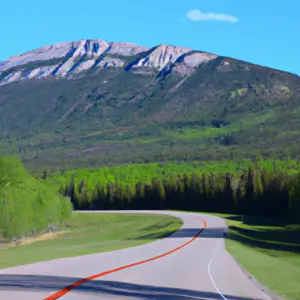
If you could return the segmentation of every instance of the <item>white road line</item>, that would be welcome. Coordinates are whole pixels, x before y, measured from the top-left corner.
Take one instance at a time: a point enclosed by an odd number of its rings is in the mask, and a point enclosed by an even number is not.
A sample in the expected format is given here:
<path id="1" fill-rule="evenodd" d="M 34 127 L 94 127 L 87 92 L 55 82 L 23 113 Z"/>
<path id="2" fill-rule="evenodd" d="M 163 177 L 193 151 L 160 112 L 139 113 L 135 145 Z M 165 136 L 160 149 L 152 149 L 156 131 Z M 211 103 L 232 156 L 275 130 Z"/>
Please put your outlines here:
<path id="1" fill-rule="evenodd" d="M 211 274 L 211 265 L 213 261 L 215 254 L 219 248 L 220 246 L 221 241 L 214 250 L 212 256 L 212 257 L 209 263 L 208 268 L 208 272 L 210 279 L 214 286 L 214 287 L 218 293 L 223 299 L 224 300 L 228 300 L 221 292 L 217 286 Z"/>

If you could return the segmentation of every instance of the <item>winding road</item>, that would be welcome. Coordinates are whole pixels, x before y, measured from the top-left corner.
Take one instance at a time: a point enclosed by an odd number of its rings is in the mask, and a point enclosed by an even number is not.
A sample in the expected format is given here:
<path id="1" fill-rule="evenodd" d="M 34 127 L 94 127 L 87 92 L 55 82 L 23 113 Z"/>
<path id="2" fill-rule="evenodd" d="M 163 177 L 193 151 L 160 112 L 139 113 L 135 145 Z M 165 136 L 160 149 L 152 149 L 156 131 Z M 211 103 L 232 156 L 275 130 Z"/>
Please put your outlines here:
<path id="1" fill-rule="evenodd" d="M 268 300 L 272 299 L 249 279 L 230 255 L 226 252 L 224 242 L 224 231 L 227 227 L 223 219 L 208 215 L 179 212 L 157 211 L 126 211 L 125 213 L 158 213 L 170 215 L 181 218 L 185 224 L 179 230 L 167 238 L 148 244 L 116 251 L 42 262 L 0 270 L 0 300 L 52 300 L 56 299 L 69 300 L 86 300 L 103 299 L 107 300 L 152 299 L 171 299 L 178 300 L 197 299 L 246 300 L 251 299 Z"/>

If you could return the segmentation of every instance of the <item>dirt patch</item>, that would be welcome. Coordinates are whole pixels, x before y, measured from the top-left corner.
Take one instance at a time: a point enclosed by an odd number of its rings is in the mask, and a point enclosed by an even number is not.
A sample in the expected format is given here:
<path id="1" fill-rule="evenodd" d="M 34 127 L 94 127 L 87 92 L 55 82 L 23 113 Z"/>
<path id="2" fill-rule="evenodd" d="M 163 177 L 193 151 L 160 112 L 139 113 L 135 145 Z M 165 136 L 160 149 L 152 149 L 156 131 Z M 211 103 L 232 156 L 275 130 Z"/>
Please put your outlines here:
<path id="1" fill-rule="evenodd" d="M 5 242 L 0 240 L 0 249 L 4 249 L 18 246 L 27 245 L 38 241 L 42 241 L 50 239 L 56 238 L 63 235 L 67 233 L 69 231 L 61 231 L 57 232 L 53 232 L 47 233 L 34 237 L 27 237 L 20 240 L 16 242 L 14 241 L 9 242 Z"/>

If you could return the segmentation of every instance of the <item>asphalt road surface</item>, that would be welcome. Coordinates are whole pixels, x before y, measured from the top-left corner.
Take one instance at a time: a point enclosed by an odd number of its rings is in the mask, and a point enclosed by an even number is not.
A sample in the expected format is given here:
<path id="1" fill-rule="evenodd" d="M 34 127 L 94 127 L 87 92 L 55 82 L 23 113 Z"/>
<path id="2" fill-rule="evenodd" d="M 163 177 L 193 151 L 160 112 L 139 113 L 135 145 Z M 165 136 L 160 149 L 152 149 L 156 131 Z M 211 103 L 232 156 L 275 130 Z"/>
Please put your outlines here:
<path id="1" fill-rule="evenodd" d="M 270 297 L 263 292 L 250 280 L 226 251 L 223 237 L 226 227 L 225 220 L 213 216 L 179 212 L 161 212 L 146 211 L 142 213 L 163 213 L 181 218 L 184 222 L 183 227 L 172 235 L 164 239 L 144 245 L 111 252 L 54 260 L 0 270 L 0 300 L 35 300 L 48 299 L 78 300 L 85 299 L 89 300 L 100 299 L 110 300 L 149 299 L 172 299 L 176 300 L 199 299 L 243 300 L 250 299 L 270 300 Z"/>

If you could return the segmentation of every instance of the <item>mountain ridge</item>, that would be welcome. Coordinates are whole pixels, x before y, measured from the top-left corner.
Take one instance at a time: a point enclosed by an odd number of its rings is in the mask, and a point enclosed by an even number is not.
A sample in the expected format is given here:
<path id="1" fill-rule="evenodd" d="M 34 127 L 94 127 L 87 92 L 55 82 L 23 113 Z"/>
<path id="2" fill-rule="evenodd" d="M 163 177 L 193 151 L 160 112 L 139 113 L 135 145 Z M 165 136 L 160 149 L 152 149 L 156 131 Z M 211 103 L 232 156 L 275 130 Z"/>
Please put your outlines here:
<path id="1" fill-rule="evenodd" d="M 189 76 L 202 64 L 223 56 L 189 48 L 165 44 L 161 44 L 151 48 L 137 45 L 132 43 L 120 42 L 107 42 L 103 40 L 85 39 L 76 41 L 59 43 L 40 47 L 31 51 L 28 51 L 20 55 L 11 57 L 0 64 L 0 86 L 25 79 L 43 79 L 49 77 L 64 77 L 71 78 L 76 77 L 79 73 L 93 69 L 99 72 L 105 68 L 123 68 L 127 71 L 131 72 L 155 74 L 160 73 L 170 73 L 172 70 L 181 76 Z M 176 68 L 180 62 L 184 64 Z"/>
<path id="2" fill-rule="evenodd" d="M 31 165 L 63 166 L 70 163 L 81 166 L 142 161 L 157 161 L 183 159 L 213 159 L 220 157 L 230 158 L 234 155 L 252 157 L 257 151 L 268 157 L 274 155 L 281 157 L 288 155 L 298 155 L 300 148 L 300 77 L 294 74 L 215 54 L 164 44 L 152 48 L 142 47 L 128 43 L 115 43 L 110 45 L 103 41 L 83 41 L 59 46 L 58 55 L 52 56 L 56 46 L 36 50 L 20 57 L 19 62 L 27 64 L 16 65 L 19 60 L 13 60 L 14 66 L 3 63 L 0 75 L 0 141 L 6 153 L 16 152 L 18 156 Z M 34 55 L 40 55 L 48 60 L 34 61 Z M 51 49 L 45 55 L 44 49 Z"/>

